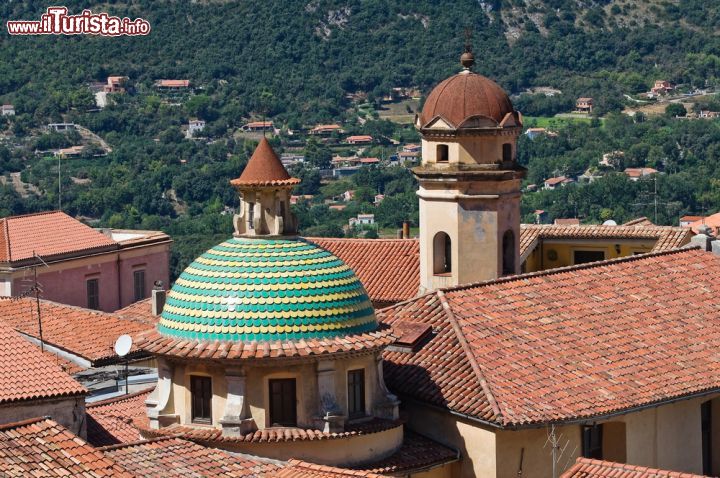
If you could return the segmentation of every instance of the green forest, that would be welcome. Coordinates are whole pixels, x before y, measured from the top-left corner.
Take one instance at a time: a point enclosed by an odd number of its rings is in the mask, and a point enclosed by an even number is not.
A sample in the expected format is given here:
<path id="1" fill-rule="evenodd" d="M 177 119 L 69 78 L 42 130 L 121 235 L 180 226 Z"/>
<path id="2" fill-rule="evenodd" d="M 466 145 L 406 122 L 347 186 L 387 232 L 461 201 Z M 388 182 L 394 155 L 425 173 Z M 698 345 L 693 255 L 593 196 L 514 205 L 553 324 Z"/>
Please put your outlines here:
<path id="1" fill-rule="evenodd" d="M 320 123 L 339 122 L 348 133 L 372 134 L 377 140 L 363 155 L 386 158 L 398 149 L 390 141 L 418 141 L 413 127 L 372 117 L 362 122 L 356 95 L 375 108 L 394 87 L 416 88 L 426 95 L 435 83 L 456 72 L 467 29 L 471 29 L 477 71 L 492 78 L 513 95 L 516 108 L 529 117 L 549 117 L 572 109 L 578 96 L 595 98 L 594 120 L 562 123 L 557 137 L 521 138 L 520 159 L 530 170 L 525 184 L 541 184 L 545 178 L 562 174 L 575 176 L 596 165 L 604 153 L 620 149 L 626 153 L 619 168 L 648 165 L 664 173 L 654 181 L 630 182 L 624 174 L 608 171 L 594 183 L 523 194 L 523 219 L 532 221 L 534 209 L 547 210 L 550 218 L 580 216 L 584 222 L 622 221 L 645 214 L 661 224 L 676 224 L 679 214 L 720 210 L 720 124 L 718 120 L 688 121 L 666 115 L 629 117 L 619 113 L 627 104 L 626 96 L 649 90 L 655 79 L 667 79 L 689 90 L 716 86 L 720 77 L 720 7 L 700 0 L 595 2 L 589 7 L 574 0 L 415 1 L 323 0 L 247 2 L 111 1 L 101 3 L 66 1 L 71 14 L 86 9 L 150 21 L 152 32 L 146 37 L 39 36 L 15 37 L 0 32 L 0 101 L 15 105 L 16 116 L 0 118 L 0 172 L 7 180 L 0 187 L 0 216 L 58 208 L 98 226 L 165 230 L 174 237 L 173 274 L 177 274 L 199 252 L 231 234 L 231 215 L 226 213 L 239 202 L 228 181 L 240 174 L 256 142 L 235 133 L 246 121 L 270 118 L 283 131 L 271 141 L 278 151 L 303 153 L 308 161 L 291 172 L 305 180 L 296 193 L 314 195 L 314 199 L 295 206 L 303 235 L 343 235 L 349 216 L 374 211 L 380 230 L 394 230 L 406 219 L 417 224 L 416 184 L 407 168 L 368 167 L 350 178 L 334 182 L 321 181 L 317 168 L 326 166 L 333 154 L 353 154 L 315 142 L 304 143 L 288 133 Z M 106 156 L 96 147 L 86 147 L 81 158 L 60 161 L 41 152 L 79 144 L 77 133 L 47 133 L 44 124 L 63 121 L 77 123 L 101 138 L 112 150 Z M 114 95 L 108 107 L 98 111 L 89 84 L 105 81 L 108 75 L 128 75 L 128 94 Z M 37 20 L 48 5 L 32 2 L 2 2 L 0 14 L 3 19 Z M 169 98 L 152 87 L 157 79 L 190 79 L 193 91 Z M 207 122 L 203 141 L 186 138 L 180 128 L 195 116 Z M 330 210 L 325 202 L 351 189 L 356 195 L 343 211 Z M 11 172 L 35 189 L 25 197 L 9 184 Z M 552 97 L 525 91 L 542 85 L 561 91 Z M 376 207 L 372 198 L 382 192 L 386 199 Z"/>

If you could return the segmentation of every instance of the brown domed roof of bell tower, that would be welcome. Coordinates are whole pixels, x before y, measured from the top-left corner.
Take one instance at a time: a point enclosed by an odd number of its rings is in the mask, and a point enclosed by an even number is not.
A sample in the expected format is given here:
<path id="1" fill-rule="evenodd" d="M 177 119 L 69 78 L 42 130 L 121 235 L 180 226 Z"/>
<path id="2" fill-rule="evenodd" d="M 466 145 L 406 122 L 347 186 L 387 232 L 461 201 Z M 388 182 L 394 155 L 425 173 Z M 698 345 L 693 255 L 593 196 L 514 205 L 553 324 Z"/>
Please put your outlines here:
<path id="1" fill-rule="evenodd" d="M 461 62 L 465 68 L 463 71 L 443 81 L 435 87 L 427 98 L 419 118 L 419 127 L 426 127 L 430 121 L 439 116 L 456 128 L 460 127 L 467 120 L 472 117 L 482 117 L 490 119 L 497 123 L 501 123 L 508 113 L 515 113 L 512 104 L 507 94 L 501 87 L 491 80 L 469 70 L 475 61 L 472 53 L 466 51 L 461 58 Z"/>

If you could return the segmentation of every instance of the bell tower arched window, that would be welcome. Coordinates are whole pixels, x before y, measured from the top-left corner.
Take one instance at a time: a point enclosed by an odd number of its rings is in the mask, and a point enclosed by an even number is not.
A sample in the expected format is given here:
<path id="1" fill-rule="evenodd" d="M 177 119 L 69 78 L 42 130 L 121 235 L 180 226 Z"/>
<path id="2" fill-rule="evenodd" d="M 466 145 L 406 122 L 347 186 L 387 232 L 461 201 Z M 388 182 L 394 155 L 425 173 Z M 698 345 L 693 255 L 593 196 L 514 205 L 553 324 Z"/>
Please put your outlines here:
<path id="1" fill-rule="evenodd" d="M 511 275 L 516 273 L 515 264 L 515 236 L 513 230 L 508 230 L 503 234 L 502 247 L 502 275 Z"/>
<path id="2" fill-rule="evenodd" d="M 513 156 L 512 145 L 511 143 L 503 143 L 502 148 L 503 162 L 510 162 L 513 160 Z"/>
<path id="3" fill-rule="evenodd" d="M 433 245 L 433 270 L 434 274 L 447 274 L 452 272 L 451 240 L 448 234 L 444 232 L 439 232 L 434 236 Z"/>
<path id="4" fill-rule="evenodd" d="M 439 162 L 448 162 L 449 160 L 449 149 L 448 145 L 442 144 L 438 145 L 437 144 L 436 155 L 436 161 Z"/>

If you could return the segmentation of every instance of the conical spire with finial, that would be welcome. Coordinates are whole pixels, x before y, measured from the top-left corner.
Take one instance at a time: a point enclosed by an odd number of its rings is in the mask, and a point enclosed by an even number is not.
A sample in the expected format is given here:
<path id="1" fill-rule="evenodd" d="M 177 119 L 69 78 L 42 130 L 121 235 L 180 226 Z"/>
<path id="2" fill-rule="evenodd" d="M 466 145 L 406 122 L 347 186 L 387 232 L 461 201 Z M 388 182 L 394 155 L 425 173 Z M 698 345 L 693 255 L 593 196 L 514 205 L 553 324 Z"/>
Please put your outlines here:
<path id="1" fill-rule="evenodd" d="M 239 178 L 234 179 L 230 182 L 233 186 L 254 185 L 260 186 L 265 185 L 282 185 L 297 184 L 301 181 L 296 178 L 292 178 L 287 171 L 267 139 L 263 136 L 249 161 Z"/>
<path id="2" fill-rule="evenodd" d="M 235 235 L 248 237 L 295 235 L 297 231 L 297 222 L 289 207 L 292 187 L 300 183 L 300 179 L 291 177 L 272 148 L 267 139 L 263 136 L 240 177 L 229 181 L 240 193 L 240 212 L 234 216 Z"/>
<path id="3" fill-rule="evenodd" d="M 465 29 L 465 42 L 464 51 L 461 56 L 460 61 L 465 71 L 469 71 L 472 67 L 475 61 L 471 43 L 472 35 L 472 31 L 469 27 Z"/>

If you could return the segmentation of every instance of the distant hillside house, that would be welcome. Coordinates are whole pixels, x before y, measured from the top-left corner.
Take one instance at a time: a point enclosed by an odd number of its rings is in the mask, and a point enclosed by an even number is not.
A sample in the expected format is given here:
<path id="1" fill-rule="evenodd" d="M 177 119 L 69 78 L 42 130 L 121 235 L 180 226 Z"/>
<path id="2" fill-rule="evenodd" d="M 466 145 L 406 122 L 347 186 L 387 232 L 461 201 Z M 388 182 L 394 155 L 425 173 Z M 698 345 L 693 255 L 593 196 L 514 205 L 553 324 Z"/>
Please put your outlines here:
<path id="1" fill-rule="evenodd" d="M 701 110 L 699 114 L 699 118 L 712 119 L 714 119 L 720 117 L 720 112 L 705 110 Z"/>
<path id="2" fill-rule="evenodd" d="M 628 168 L 623 171 L 629 177 L 631 181 L 637 181 L 642 178 L 658 173 L 657 169 L 645 167 L 643 168 Z"/>
<path id="3" fill-rule="evenodd" d="M 60 132 L 72 130 L 76 129 L 76 125 L 73 123 L 51 123 L 47 125 L 48 130 L 51 130 L 56 132 Z"/>
<path id="4" fill-rule="evenodd" d="M 373 137 L 369 135 L 352 135 L 354 136 L 349 136 L 345 139 L 348 144 L 355 144 L 353 145 L 362 144 L 368 144 L 372 143 L 373 139 Z"/>
<path id="5" fill-rule="evenodd" d="M 349 226 L 356 226 L 375 225 L 375 214 L 358 214 L 357 217 L 351 218 L 349 220 Z"/>
<path id="6" fill-rule="evenodd" d="M 14 116 L 15 114 L 15 110 L 13 105 L 11 104 L 4 104 L 3 106 L 2 104 L 0 111 L 3 117 L 4 116 Z"/>
<path id="7" fill-rule="evenodd" d="M 126 76 L 108 76 L 107 79 L 107 84 L 103 88 L 104 93 L 120 93 L 125 92 L 125 85 L 129 78 Z"/>
<path id="8" fill-rule="evenodd" d="M 364 165 L 369 165 L 378 164 L 380 163 L 380 159 L 375 157 L 367 157 L 365 158 L 360 158 L 360 163 Z"/>
<path id="9" fill-rule="evenodd" d="M 7 217 L 0 220 L 0 296 L 17 296 L 26 292 L 33 284 L 32 280 L 33 268 L 42 265 L 37 268 L 38 279 L 42 284 L 42 298 L 66 304 L 111 312 L 149 296 L 154 282 L 159 280 L 165 284 L 169 284 L 169 257 L 172 240 L 166 234 L 156 231 L 118 230 L 100 230 L 94 229 L 59 211 Z"/>
<path id="10" fill-rule="evenodd" d="M 593 98 L 589 97 L 582 97 L 577 99 L 576 104 L 576 111 L 584 113 L 592 113 L 593 107 L 593 102 L 594 104 Z"/>
<path id="11" fill-rule="evenodd" d="M 572 183 L 576 181 L 571 178 L 564 176 L 558 176 L 560 177 L 549 178 L 544 181 L 544 189 L 549 190 L 554 190 L 559 186 L 563 186 Z"/>
<path id="12" fill-rule="evenodd" d="M 77 146 L 73 146 L 66 148 L 60 149 L 54 152 L 54 157 L 65 158 L 76 158 L 82 155 L 84 150 L 84 146 L 80 145 L 75 145 Z"/>
<path id="13" fill-rule="evenodd" d="M 203 131 L 207 123 L 203 120 L 197 119 L 190 119 L 188 124 L 187 137 L 191 138 L 198 135 L 196 134 Z"/>
<path id="14" fill-rule="evenodd" d="M 166 79 L 156 81 L 155 86 L 159 89 L 172 90 L 185 89 L 190 87 L 190 80 L 184 79 L 178 80 Z"/>
<path id="15" fill-rule="evenodd" d="M 273 130 L 274 125 L 272 121 L 253 121 L 255 122 L 250 122 L 242 126 L 240 129 L 245 132 L 260 132 L 264 131 Z"/>
<path id="16" fill-rule="evenodd" d="M 654 95 L 663 95 L 667 94 L 675 89 L 675 86 L 669 82 L 665 80 L 656 80 L 654 85 L 651 89 L 651 93 Z"/>
<path id="17" fill-rule="evenodd" d="M 408 153 L 420 153 L 422 148 L 421 145 L 412 143 L 414 144 L 408 144 L 404 145 L 402 151 Z"/>
<path id="18" fill-rule="evenodd" d="M 332 134 L 333 132 L 337 132 L 341 133 L 343 132 L 341 126 L 336 124 L 328 124 L 326 125 L 318 125 L 309 131 L 309 135 L 319 135 L 324 136 Z"/>

